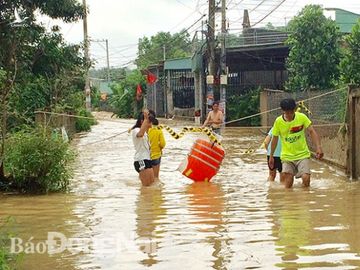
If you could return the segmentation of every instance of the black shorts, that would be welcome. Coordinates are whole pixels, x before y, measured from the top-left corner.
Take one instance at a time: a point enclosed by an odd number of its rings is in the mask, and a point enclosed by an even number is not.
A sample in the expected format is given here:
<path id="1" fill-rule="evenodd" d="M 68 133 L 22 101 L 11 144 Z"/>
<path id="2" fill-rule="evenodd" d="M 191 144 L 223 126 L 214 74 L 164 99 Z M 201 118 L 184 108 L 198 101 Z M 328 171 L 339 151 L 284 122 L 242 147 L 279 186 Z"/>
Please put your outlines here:
<path id="1" fill-rule="evenodd" d="M 155 166 L 160 165 L 161 161 L 161 156 L 160 158 L 151 160 L 152 166 Z"/>
<path id="2" fill-rule="evenodd" d="M 270 170 L 274 170 L 276 169 L 280 172 L 282 172 L 282 163 L 280 157 L 274 157 L 274 168 L 270 168 L 269 165 L 269 160 L 270 156 L 267 156 L 268 166 Z"/>
<path id="3" fill-rule="evenodd" d="M 135 169 L 138 173 L 143 170 L 146 169 L 152 168 L 152 164 L 151 160 L 141 160 L 139 161 L 135 161 L 134 163 L 134 167 Z"/>

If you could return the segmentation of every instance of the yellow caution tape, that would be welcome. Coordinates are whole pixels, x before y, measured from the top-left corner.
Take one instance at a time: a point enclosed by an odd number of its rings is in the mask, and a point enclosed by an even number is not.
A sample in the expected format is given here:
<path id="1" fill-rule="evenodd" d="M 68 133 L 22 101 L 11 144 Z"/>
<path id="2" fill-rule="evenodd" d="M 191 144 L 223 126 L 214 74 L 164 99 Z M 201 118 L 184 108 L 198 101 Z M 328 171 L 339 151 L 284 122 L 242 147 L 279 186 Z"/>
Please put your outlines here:
<path id="1" fill-rule="evenodd" d="M 250 148 L 248 149 L 247 150 L 242 153 L 244 154 L 251 154 L 255 152 L 257 150 Z"/>
<path id="2" fill-rule="evenodd" d="M 183 127 L 181 131 L 179 133 L 175 132 L 172 128 L 166 125 L 160 125 L 156 127 L 159 129 L 165 129 L 174 139 L 178 139 L 182 138 L 185 134 L 186 133 L 192 132 L 193 133 L 203 133 L 208 136 L 208 137 L 210 140 L 211 141 L 218 144 L 219 145 L 221 145 L 221 143 L 218 139 L 214 134 L 210 128 L 204 127 L 206 128 L 198 127 Z"/>
<path id="3" fill-rule="evenodd" d="M 259 146 L 261 147 L 256 148 L 250 147 L 246 150 L 243 152 L 241 153 L 244 154 L 251 154 L 258 150 L 259 149 L 263 149 L 265 148 L 265 144 L 263 143 Z"/>
<path id="4" fill-rule="evenodd" d="M 311 115 L 312 114 L 310 110 L 305 106 L 304 101 L 299 101 L 298 104 L 297 112 L 301 112 L 299 111 L 304 110 L 307 114 Z"/>

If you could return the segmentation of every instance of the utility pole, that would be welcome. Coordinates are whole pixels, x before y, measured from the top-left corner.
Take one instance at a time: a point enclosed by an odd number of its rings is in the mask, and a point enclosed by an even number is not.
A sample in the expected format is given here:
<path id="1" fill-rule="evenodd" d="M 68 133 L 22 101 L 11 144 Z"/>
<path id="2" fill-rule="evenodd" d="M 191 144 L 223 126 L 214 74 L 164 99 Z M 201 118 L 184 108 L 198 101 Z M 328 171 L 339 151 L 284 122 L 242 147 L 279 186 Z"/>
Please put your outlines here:
<path id="1" fill-rule="evenodd" d="M 204 22 L 202 19 L 201 24 L 201 44 L 203 44 L 203 40 L 204 28 Z"/>
<path id="2" fill-rule="evenodd" d="M 83 5 L 84 13 L 83 22 L 84 42 L 84 55 L 86 63 L 85 81 L 85 85 L 84 89 L 85 93 L 85 101 L 86 109 L 87 111 L 91 111 L 91 92 L 90 85 L 89 70 L 90 66 L 89 47 L 89 43 L 87 27 L 87 9 L 86 0 L 83 0 Z"/>
<path id="3" fill-rule="evenodd" d="M 105 39 L 106 45 L 107 62 L 107 80 L 109 84 L 110 81 L 110 67 L 109 56 L 109 52 L 108 39 Z"/>
<path id="4" fill-rule="evenodd" d="M 215 76 L 215 0 L 209 0 L 209 13 L 208 32 L 208 36 L 209 56 L 209 75 Z"/>
<path id="5" fill-rule="evenodd" d="M 163 61 L 167 60 L 166 59 L 166 45 L 163 45 Z"/>
<path id="6" fill-rule="evenodd" d="M 221 70 L 220 85 L 221 85 L 220 92 L 220 101 L 222 106 L 224 117 L 224 121 L 226 121 L 226 94 L 227 76 L 226 55 L 226 43 L 225 45 L 226 39 L 226 0 L 222 0 L 221 11 L 221 17 L 222 21 L 221 28 L 221 49 L 220 66 Z"/>
<path id="7" fill-rule="evenodd" d="M 168 110 L 167 107 L 167 87 L 166 80 L 167 78 L 166 73 L 164 68 L 163 71 L 163 81 L 164 97 L 164 114 L 167 119 Z M 165 68 L 166 54 L 166 46 L 164 43 L 163 48 L 163 56 L 164 66 Z"/>
<path id="8" fill-rule="evenodd" d="M 92 39 L 88 41 L 99 43 L 102 42 L 104 42 L 106 43 L 105 51 L 106 50 L 107 67 L 107 82 L 110 82 L 111 77 L 110 74 L 110 69 L 109 56 L 109 52 L 108 39 Z M 100 44 L 103 49 L 104 47 Z"/>
<path id="9" fill-rule="evenodd" d="M 211 110 L 214 99 L 214 86 L 215 64 L 215 10 L 215 0 L 209 0 L 209 12 L 207 36 L 208 54 L 208 74 L 206 80 L 207 85 L 206 102 L 206 113 L 207 113 Z"/>

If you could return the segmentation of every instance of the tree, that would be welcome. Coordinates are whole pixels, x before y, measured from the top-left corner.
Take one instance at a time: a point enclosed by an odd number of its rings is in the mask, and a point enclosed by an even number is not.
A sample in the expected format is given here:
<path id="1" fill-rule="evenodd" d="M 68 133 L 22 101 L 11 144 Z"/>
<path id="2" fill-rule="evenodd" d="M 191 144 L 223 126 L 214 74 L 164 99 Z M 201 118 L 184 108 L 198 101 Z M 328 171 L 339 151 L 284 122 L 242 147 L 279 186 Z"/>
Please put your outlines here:
<path id="1" fill-rule="evenodd" d="M 244 44 L 244 39 L 243 35 L 231 34 L 227 34 L 226 37 L 226 47 L 234 47 L 239 46 Z"/>
<path id="2" fill-rule="evenodd" d="M 136 100 L 136 90 L 139 83 L 143 91 L 145 91 L 146 85 L 144 75 L 143 76 L 139 70 L 135 70 L 127 75 L 125 79 L 124 79 L 118 83 L 112 85 L 111 87 L 114 93 L 110 99 L 110 103 L 114 109 L 114 113 L 119 117 L 123 117 L 127 118 L 132 117 L 137 117 L 137 115 L 143 107 L 143 99 L 139 100 Z"/>
<path id="3" fill-rule="evenodd" d="M 339 42 L 340 36 L 339 31 L 334 21 L 325 17 L 321 7 L 317 5 L 307 5 L 289 24 L 289 28 L 290 34 L 287 43 L 291 49 L 287 61 L 287 67 L 289 74 L 289 78 L 286 86 L 289 91 L 297 91 L 311 89 L 328 89 L 333 87 L 335 81 L 339 76 L 339 70 L 338 65 L 340 61 L 340 51 Z"/>
<path id="4" fill-rule="evenodd" d="M 48 80 L 48 85 L 52 86 L 52 91 L 57 91 L 60 83 L 74 71 L 74 66 L 78 67 L 82 61 L 78 54 L 78 48 L 67 46 L 62 42 L 60 34 L 54 28 L 51 34 L 47 34 L 45 28 L 36 22 L 36 13 L 40 13 L 65 22 L 74 22 L 81 18 L 83 13 L 83 7 L 75 0 L 34 0 L 30 1 L 18 0 L 4 0 L 0 2 L 0 123 L 1 132 L 0 135 L 0 180 L 4 178 L 3 166 L 5 147 L 5 140 L 7 135 L 9 114 L 16 113 L 11 111 L 14 106 L 18 105 L 17 98 L 20 99 L 24 89 L 38 95 L 38 89 L 46 89 L 46 87 L 40 85 Z M 15 12 L 16 10 L 22 19 L 22 22 L 15 22 Z M 53 100 L 53 95 L 47 95 L 48 100 Z M 30 92 L 29 96 L 34 97 Z M 63 60 L 68 58 L 68 62 Z M 71 78 L 76 77 L 72 75 Z"/>
<path id="5" fill-rule="evenodd" d="M 171 59 L 185 57 L 189 56 L 191 53 L 191 43 L 189 35 L 186 31 L 182 31 L 172 35 L 168 32 L 160 32 L 150 38 L 146 37 L 139 39 L 138 46 L 138 58 L 136 59 L 136 63 L 139 69 L 143 69 L 147 68 L 150 64 L 156 64 L 164 59 L 164 47 L 165 49 L 166 59 Z"/>
<path id="6" fill-rule="evenodd" d="M 343 82 L 347 83 L 351 83 L 355 84 L 360 85 L 360 19 L 357 24 L 353 27 L 351 35 L 347 36 L 345 39 L 346 42 L 345 55 L 341 62 L 340 66 L 341 70 L 341 78 Z"/>

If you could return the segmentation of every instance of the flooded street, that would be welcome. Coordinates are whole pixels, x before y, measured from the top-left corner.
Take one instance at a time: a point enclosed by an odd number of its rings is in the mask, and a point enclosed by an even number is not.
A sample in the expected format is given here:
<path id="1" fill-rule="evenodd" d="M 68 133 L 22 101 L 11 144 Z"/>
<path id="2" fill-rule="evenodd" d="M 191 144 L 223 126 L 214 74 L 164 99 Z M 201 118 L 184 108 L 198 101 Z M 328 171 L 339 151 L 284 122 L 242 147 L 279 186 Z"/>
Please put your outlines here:
<path id="1" fill-rule="evenodd" d="M 194 183 L 176 171 L 178 165 L 188 152 L 196 135 L 190 134 L 179 140 L 172 139 L 165 131 L 167 144 L 162 161 L 160 176 L 161 182 L 151 187 L 142 187 L 137 174 L 133 167 L 133 147 L 130 135 L 124 134 L 100 143 L 95 142 L 127 130 L 135 121 L 120 120 L 115 121 L 100 121 L 92 130 L 74 141 L 78 154 L 74 179 L 69 193 L 34 196 L 0 195 L 0 217 L 12 216 L 14 220 L 11 226 L 14 234 L 25 242 L 30 239 L 34 244 L 47 240 L 49 232 L 57 233 L 59 242 L 67 240 L 69 248 L 54 254 L 26 254 L 21 264 L 21 269 L 31 270 L 42 269 L 103 269 L 110 270 L 127 269 L 349 269 L 360 269 L 360 182 L 350 182 L 331 168 L 319 162 L 312 162 L 312 180 L 310 189 L 302 189 L 300 180 L 296 180 L 293 189 L 285 190 L 277 181 L 270 184 L 267 180 L 266 152 L 258 151 L 252 154 L 243 154 L 246 149 L 259 147 L 264 137 L 258 130 L 246 131 L 228 127 L 223 133 L 226 155 L 220 171 L 210 183 Z"/>

